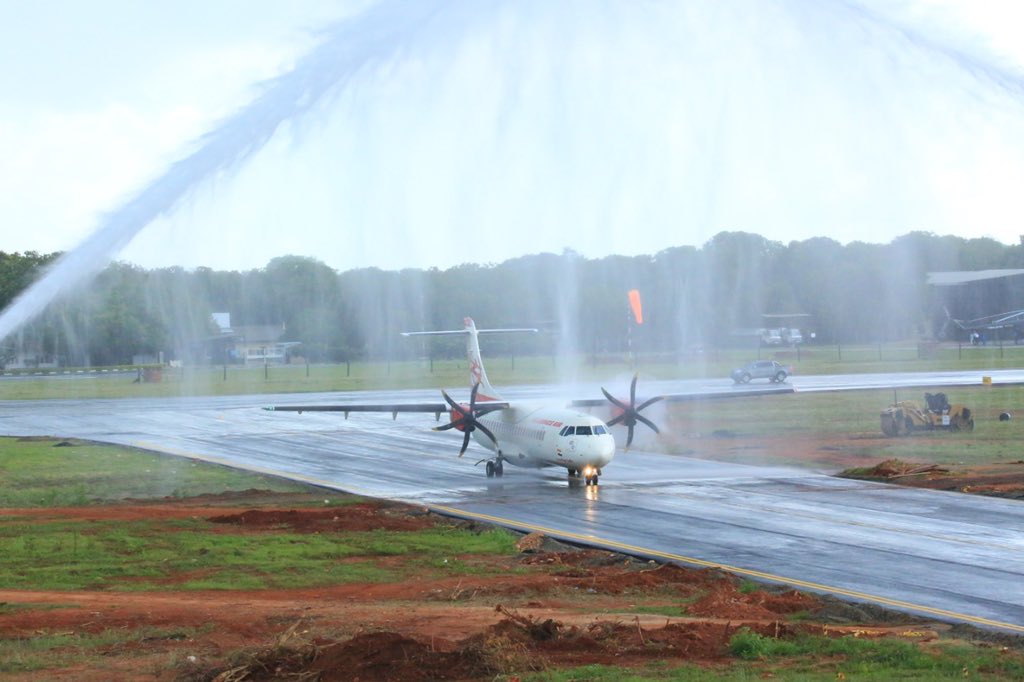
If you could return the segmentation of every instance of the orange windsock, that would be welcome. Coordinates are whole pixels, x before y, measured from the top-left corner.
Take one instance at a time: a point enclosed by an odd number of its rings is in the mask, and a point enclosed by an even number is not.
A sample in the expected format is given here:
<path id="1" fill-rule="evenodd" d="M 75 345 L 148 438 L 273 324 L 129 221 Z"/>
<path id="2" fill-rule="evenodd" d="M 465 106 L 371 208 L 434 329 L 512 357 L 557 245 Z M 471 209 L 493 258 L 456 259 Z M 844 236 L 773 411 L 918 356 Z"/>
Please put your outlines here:
<path id="1" fill-rule="evenodd" d="M 643 323 L 642 307 L 640 293 L 637 289 L 631 289 L 628 293 L 630 304 L 637 324 L 639 325 Z"/>

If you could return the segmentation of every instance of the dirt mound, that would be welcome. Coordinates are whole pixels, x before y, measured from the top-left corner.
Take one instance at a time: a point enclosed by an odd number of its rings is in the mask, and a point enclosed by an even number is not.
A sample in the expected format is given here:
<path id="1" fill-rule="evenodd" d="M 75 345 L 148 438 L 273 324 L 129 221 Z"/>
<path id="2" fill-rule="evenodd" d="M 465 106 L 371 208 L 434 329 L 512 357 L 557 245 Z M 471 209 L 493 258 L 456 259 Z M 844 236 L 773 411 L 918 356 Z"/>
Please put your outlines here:
<path id="1" fill-rule="evenodd" d="M 286 528 L 294 532 L 311 533 L 330 531 L 366 531 L 375 530 L 408 531 L 422 530 L 434 526 L 434 520 L 426 515 L 419 516 L 391 513 L 380 504 L 363 503 L 323 510 L 266 510 L 252 509 L 241 513 L 208 517 L 208 522 L 235 525 L 255 530 L 277 530 Z"/>
<path id="2" fill-rule="evenodd" d="M 1021 461 L 991 464 L 938 466 L 934 464 L 924 464 L 892 459 L 883 461 L 872 467 L 847 469 L 838 474 L 842 477 L 890 482 L 905 486 L 970 493 L 1016 499 L 1024 499 L 1024 468 Z"/>
<path id="3" fill-rule="evenodd" d="M 689 614 L 696 616 L 742 620 L 771 620 L 780 616 L 817 608 L 820 604 L 815 597 L 793 591 L 775 594 L 760 590 L 740 592 L 731 581 L 723 580 L 704 596 L 686 608 Z"/>
<path id="4" fill-rule="evenodd" d="M 439 650 L 437 644 L 426 643 L 392 632 L 360 634 L 347 641 L 321 648 L 313 662 L 301 672 L 315 673 L 322 682 L 338 680 L 397 681 L 462 680 L 476 678 L 485 672 L 473 652 L 464 648 L 452 651 Z"/>
<path id="5" fill-rule="evenodd" d="M 418 682 L 428 680 L 475 680 L 516 673 L 534 672 L 556 667 L 590 664 L 626 665 L 668 659 L 707 663 L 727 659 L 730 640 L 742 626 L 769 638 L 789 638 L 803 632 L 802 626 L 786 624 L 779 621 L 744 623 L 693 621 L 668 623 L 654 628 L 642 627 L 639 619 L 628 621 L 597 620 L 585 625 L 568 625 L 556 619 L 527 617 L 500 605 L 495 610 L 504 617 L 498 622 L 460 640 L 414 637 L 391 630 L 357 634 L 343 641 L 300 641 L 293 636 L 295 625 L 272 646 L 237 657 L 232 668 L 179 670 L 183 678 L 223 680 L 271 680 L 287 678 L 324 680 L 381 680 L 395 682 Z"/>
<path id="6" fill-rule="evenodd" d="M 909 476 L 945 474 L 949 473 L 949 469 L 933 464 L 923 464 L 903 461 L 898 459 L 887 459 L 872 467 L 843 470 L 839 475 L 843 477 L 867 479 L 891 479 Z"/>

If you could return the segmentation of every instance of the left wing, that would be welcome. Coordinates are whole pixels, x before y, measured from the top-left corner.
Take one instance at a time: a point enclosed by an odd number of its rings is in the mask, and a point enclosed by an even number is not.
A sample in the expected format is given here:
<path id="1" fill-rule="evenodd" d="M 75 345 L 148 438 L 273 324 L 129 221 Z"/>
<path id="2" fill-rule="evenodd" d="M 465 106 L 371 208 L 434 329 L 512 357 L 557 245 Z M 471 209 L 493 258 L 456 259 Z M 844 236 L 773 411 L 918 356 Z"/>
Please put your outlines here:
<path id="1" fill-rule="evenodd" d="M 458 457 L 463 456 L 469 445 L 471 433 L 478 430 L 497 445 L 497 438 L 478 418 L 483 415 L 510 407 L 509 402 L 488 400 L 478 405 L 477 398 L 481 383 L 477 382 L 472 388 L 469 404 L 462 404 L 455 401 L 446 391 L 442 390 L 445 403 L 314 405 L 292 406 L 270 406 L 263 408 L 268 411 L 315 412 L 343 412 L 347 420 L 349 412 L 390 412 L 395 420 L 399 412 L 432 413 L 439 422 L 441 413 L 450 411 L 452 421 L 442 426 L 433 427 L 435 431 L 443 431 L 455 428 L 463 432 L 463 442 Z"/>
<path id="2" fill-rule="evenodd" d="M 269 411 L 296 412 L 342 412 L 347 420 L 350 412 L 376 412 L 391 413 L 394 419 L 399 412 L 428 413 L 433 413 L 436 419 L 440 419 L 440 414 L 447 411 L 448 407 L 445 403 L 422 403 L 420 404 L 358 404 L 336 405 L 310 405 L 288 406 L 267 406 L 262 409 Z"/>
<path id="3" fill-rule="evenodd" d="M 262 409 L 269 411 L 292 412 L 342 412 L 347 420 L 349 413 L 355 412 L 372 412 L 391 413 L 394 420 L 399 413 L 431 413 L 435 415 L 435 420 L 439 420 L 442 413 L 448 412 L 451 408 L 446 402 L 437 403 L 389 404 L 354 404 L 281 406 L 267 406 Z M 509 407 L 509 402 L 488 402 L 475 408 L 477 413 L 484 413 Z"/>

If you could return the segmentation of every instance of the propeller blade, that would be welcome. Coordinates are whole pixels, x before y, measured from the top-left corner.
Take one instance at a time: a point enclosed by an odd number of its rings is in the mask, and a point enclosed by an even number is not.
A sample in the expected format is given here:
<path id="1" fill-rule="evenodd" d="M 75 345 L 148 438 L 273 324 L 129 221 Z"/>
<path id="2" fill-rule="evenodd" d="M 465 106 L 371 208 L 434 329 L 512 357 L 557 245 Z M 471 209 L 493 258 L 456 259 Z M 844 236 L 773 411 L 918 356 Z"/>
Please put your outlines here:
<path id="1" fill-rule="evenodd" d="M 475 428 L 479 430 L 483 433 L 490 438 L 491 441 L 497 445 L 497 441 L 496 438 L 490 430 L 480 422 L 476 422 Z"/>
<path id="2" fill-rule="evenodd" d="M 620 401 L 609 393 L 607 390 L 602 387 L 602 392 L 606 398 L 608 400 L 614 405 L 624 410 L 628 409 L 627 405 Z"/>
<path id="3" fill-rule="evenodd" d="M 660 434 L 660 431 L 656 424 L 642 415 L 637 415 L 637 420 L 643 423 L 653 430 L 656 434 Z"/>
<path id="4" fill-rule="evenodd" d="M 445 400 L 454 410 L 458 412 L 465 417 L 470 415 L 460 404 L 453 400 L 449 394 L 442 389 L 442 395 Z"/>
<path id="5" fill-rule="evenodd" d="M 663 400 L 665 396 L 657 396 L 647 399 L 638 406 L 636 402 L 636 387 L 638 380 L 638 373 L 635 373 L 630 383 L 629 400 L 627 404 L 615 398 L 606 389 L 602 388 L 602 392 L 610 403 L 622 411 L 607 422 L 608 427 L 621 424 L 627 427 L 627 438 L 625 448 L 628 449 L 632 443 L 635 433 L 635 427 L 637 423 L 642 423 L 653 430 L 656 434 L 660 434 L 660 430 L 654 422 L 639 413 L 653 404 Z"/>
<path id="6" fill-rule="evenodd" d="M 665 396 L 656 396 L 649 399 L 640 404 L 636 409 L 637 413 L 645 409 L 651 405 L 663 400 Z"/>
<path id="7" fill-rule="evenodd" d="M 442 431 L 457 428 L 463 431 L 464 435 L 462 445 L 458 455 L 461 459 L 467 450 L 470 443 L 471 432 L 479 430 L 497 445 L 497 440 L 493 433 L 477 419 L 476 399 L 481 384 L 477 382 L 471 390 L 470 400 L 468 409 L 454 400 L 446 391 L 442 390 L 442 396 L 447 403 L 458 416 L 447 424 L 432 428 L 436 431 Z M 494 410 L 482 410 L 482 414 Z"/>

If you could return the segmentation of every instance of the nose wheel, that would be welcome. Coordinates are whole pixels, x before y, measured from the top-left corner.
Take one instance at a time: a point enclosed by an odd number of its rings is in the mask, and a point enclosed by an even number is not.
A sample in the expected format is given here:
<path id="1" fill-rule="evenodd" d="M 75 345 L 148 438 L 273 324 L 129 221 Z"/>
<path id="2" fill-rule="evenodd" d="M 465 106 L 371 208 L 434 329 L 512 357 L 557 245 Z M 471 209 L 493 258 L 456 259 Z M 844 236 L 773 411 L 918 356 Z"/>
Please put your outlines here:
<path id="1" fill-rule="evenodd" d="M 571 483 L 578 480 L 582 476 L 585 486 L 594 486 L 598 485 L 600 472 L 599 470 L 592 473 L 587 473 L 578 469 L 568 469 L 568 476 Z"/>
<path id="2" fill-rule="evenodd" d="M 490 460 L 486 462 L 485 469 L 487 478 L 502 477 L 503 475 L 503 465 L 502 460 L 498 459 L 499 460 Z"/>

